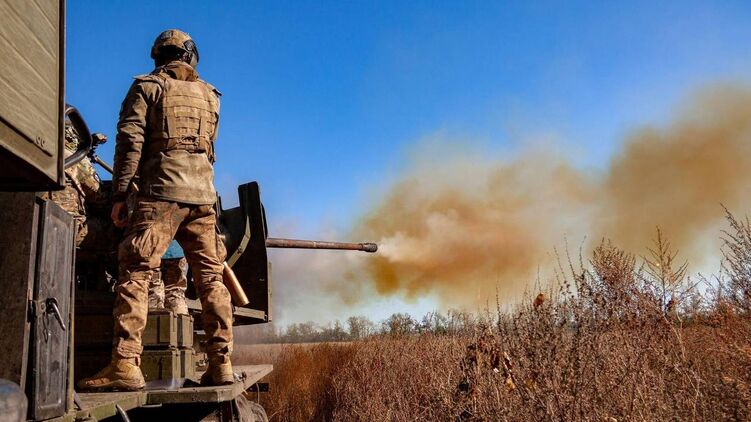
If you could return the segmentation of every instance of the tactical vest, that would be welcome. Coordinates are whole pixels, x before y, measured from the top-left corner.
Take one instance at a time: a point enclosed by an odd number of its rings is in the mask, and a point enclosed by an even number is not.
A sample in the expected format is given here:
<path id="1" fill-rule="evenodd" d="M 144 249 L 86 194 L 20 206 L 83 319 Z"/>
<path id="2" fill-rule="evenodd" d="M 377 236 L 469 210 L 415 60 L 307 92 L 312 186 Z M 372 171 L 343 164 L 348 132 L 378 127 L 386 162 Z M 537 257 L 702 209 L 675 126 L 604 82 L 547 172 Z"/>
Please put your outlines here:
<path id="1" fill-rule="evenodd" d="M 156 74 L 142 77 L 159 83 L 162 88 L 162 95 L 152 112 L 148 148 L 150 154 L 176 149 L 182 149 L 190 152 L 205 153 L 211 162 L 215 162 L 214 147 L 211 138 L 214 133 L 218 119 L 219 104 L 213 87 L 200 80 L 194 81 L 184 81 Z"/>
<path id="2" fill-rule="evenodd" d="M 212 141 L 218 122 L 219 103 L 218 94 L 212 86 L 203 81 L 185 81 L 171 78 L 167 75 L 153 74 L 136 78 L 140 81 L 155 83 L 161 87 L 161 94 L 148 110 L 145 138 L 139 166 L 139 187 L 142 194 L 159 199 L 191 204 L 212 204 L 217 200 L 213 181 L 214 146 Z"/>

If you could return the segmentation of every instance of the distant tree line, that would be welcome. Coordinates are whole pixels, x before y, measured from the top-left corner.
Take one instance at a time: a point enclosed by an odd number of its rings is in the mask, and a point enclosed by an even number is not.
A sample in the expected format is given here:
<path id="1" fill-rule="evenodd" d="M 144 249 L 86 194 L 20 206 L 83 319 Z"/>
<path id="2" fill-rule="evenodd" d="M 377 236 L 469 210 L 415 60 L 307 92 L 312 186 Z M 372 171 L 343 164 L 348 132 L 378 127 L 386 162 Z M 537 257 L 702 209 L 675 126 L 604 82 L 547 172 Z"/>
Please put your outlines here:
<path id="1" fill-rule="evenodd" d="M 339 320 L 323 325 L 311 321 L 295 323 L 280 327 L 274 324 L 266 324 L 254 327 L 241 335 L 241 341 L 256 343 L 299 343 L 322 342 L 340 342 L 360 340 L 376 336 L 405 336 L 425 333 L 442 334 L 456 334 L 473 326 L 478 316 L 462 311 L 450 310 L 446 312 L 431 312 L 418 319 L 406 313 L 395 313 L 380 322 L 375 322 L 364 316 L 353 316 L 348 318 L 343 322 Z"/>

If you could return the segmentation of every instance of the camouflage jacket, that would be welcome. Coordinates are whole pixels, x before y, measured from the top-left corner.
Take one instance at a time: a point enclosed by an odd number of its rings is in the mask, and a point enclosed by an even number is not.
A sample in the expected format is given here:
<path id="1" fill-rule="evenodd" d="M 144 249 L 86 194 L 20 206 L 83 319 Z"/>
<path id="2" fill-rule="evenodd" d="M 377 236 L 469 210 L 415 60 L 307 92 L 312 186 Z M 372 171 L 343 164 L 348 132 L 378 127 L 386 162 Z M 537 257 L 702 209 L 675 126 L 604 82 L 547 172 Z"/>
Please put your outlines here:
<path id="1" fill-rule="evenodd" d="M 136 77 L 121 107 L 115 150 L 113 185 L 113 200 L 118 201 L 125 200 L 137 174 L 139 194 L 159 199 L 197 205 L 214 204 L 216 197 L 213 181 L 213 143 L 216 138 L 219 112 L 219 92 L 207 83 L 199 79 L 196 71 L 190 66 L 181 62 L 173 62 L 156 69 L 149 75 Z"/>
<path id="2" fill-rule="evenodd" d="M 51 199 L 80 221 L 85 220 L 87 211 L 86 204 L 97 203 L 108 200 L 100 188 L 100 180 L 89 158 L 85 157 L 75 165 L 65 170 L 66 180 L 66 185 L 65 189 L 51 192 Z M 65 132 L 65 138 L 66 156 L 71 154 L 78 148 L 79 140 L 78 136 L 70 125 L 66 123 Z"/>

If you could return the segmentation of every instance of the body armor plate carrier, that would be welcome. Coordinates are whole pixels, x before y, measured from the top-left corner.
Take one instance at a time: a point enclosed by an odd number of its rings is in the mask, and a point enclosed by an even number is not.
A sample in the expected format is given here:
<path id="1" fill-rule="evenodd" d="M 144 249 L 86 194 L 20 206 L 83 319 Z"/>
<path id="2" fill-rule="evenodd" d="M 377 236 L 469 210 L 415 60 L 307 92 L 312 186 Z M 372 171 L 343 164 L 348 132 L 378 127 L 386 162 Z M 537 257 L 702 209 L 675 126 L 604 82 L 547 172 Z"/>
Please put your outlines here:
<path id="1" fill-rule="evenodd" d="M 213 142 L 212 138 L 218 121 L 218 100 L 213 88 L 203 80 L 189 81 L 184 81 L 163 76 L 158 74 L 141 77 L 159 83 L 163 90 L 162 94 L 151 116 L 152 122 L 148 148 L 150 154 L 176 149 L 199 153 L 205 153 L 213 164 L 215 159 Z"/>

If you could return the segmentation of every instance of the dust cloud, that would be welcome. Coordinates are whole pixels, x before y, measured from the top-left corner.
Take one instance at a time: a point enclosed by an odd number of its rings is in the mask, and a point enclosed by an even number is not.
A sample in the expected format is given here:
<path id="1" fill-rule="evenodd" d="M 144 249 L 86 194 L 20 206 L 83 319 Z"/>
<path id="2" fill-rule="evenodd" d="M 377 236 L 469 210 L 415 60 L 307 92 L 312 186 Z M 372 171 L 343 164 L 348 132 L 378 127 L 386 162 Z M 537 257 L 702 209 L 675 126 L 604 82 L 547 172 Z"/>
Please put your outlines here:
<path id="1" fill-rule="evenodd" d="M 575 254 L 581 243 L 586 248 L 606 237 L 635 254 L 645 253 L 658 225 L 686 259 L 696 266 L 715 256 L 724 215 L 721 204 L 740 214 L 746 213 L 751 202 L 751 88 L 724 86 L 703 90 L 692 97 L 671 122 L 661 126 L 641 128 L 628 136 L 611 160 L 594 169 L 582 169 L 553 149 L 540 147 L 525 150 L 508 160 L 490 158 L 478 152 L 424 153 L 388 188 L 373 208 L 362 217 L 354 232 L 357 238 L 377 241 L 380 245 L 379 254 L 360 261 L 351 272 L 372 282 L 371 288 L 379 294 L 416 298 L 427 294 L 436 295 L 444 306 L 464 306 L 517 297 L 538 278 L 544 280 L 554 263 L 553 249 L 567 239 Z"/>

